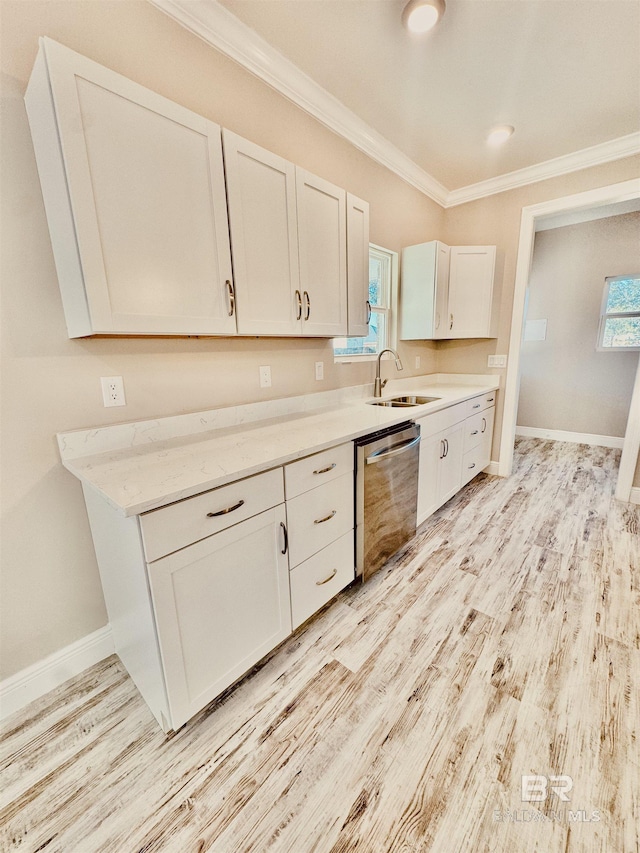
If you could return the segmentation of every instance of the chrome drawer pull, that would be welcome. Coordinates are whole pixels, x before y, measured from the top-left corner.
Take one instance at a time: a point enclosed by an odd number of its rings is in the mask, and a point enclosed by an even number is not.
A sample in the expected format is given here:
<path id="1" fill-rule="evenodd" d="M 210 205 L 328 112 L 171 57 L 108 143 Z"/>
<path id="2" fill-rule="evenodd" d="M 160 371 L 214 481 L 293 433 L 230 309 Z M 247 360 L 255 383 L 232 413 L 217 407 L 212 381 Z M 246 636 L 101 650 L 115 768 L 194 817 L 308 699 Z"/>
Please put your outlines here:
<path id="1" fill-rule="evenodd" d="M 235 292 L 232 284 L 230 280 L 226 280 L 226 284 L 228 295 L 229 305 L 228 312 L 228 316 L 233 316 L 235 308 Z"/>
<path id="2" fill-rule="evenodd" d="M 314 524 L 320 524 L 326 522 L 330 520 L 337 514 L 337 510 L 333 510 L 329 515 L 321 519 L 315 520 L 314 519 Z"/>
<path id="3" fill-rule="evenodd" d="M 467 467 L 470 469 L 472 469 L 476 467 L 475 464 L 476 463 L 473 463 Z"/>
<path id="4" fill-rule="evenodd" d="M 336 463 L 333 463 L 327 467 L 322 469 L 314 470 L 313 473 L 315 475 L 326 473 L 330 471 L 336 467 Z"/>
<path id="5" fill-rule="evenodd" d="M 481 407 L 481 404 L 476 404 L 471 408 L 476 409 Z"/>
<path id="6" fill-rule="evenodd" d="M 326 579 L 321 581 L 317 581 L 316 584 L 317 586 L 323 585 L 333 579 L 337 573 L 337 569 L 334 569 L 332 573 Z"/>
<path id="7" fill-rule="evenodd" d="M 477 430 L 475 430 L 471 432 L 470 435 L 472 435 L 472 436 L 477 434 L 480 432 Z"/>
<path id="8" fill-rule="evenodd" d="M 239 502 L 234 505 L 222 510 L 215 512 L 211 512 L 207 513 L 207 517 L 216 517 L 220 516 L 225 515 L 238 509 L 244 505 L 244 500 L 240 500 Z"/>

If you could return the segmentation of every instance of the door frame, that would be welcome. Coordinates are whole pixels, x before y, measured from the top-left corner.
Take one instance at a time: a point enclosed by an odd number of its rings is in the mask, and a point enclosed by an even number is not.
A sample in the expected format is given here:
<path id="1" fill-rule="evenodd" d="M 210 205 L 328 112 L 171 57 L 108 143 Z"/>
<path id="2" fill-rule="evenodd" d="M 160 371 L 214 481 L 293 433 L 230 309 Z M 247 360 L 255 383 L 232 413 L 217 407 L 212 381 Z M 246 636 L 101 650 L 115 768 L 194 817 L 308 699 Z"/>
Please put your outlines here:
<path id="1" fill-rule="evenodd" d="M 523 206 L 517 257 L 507 373 L 505 380 L 505 397 L 498 474 L 506 477 L 512 473 L 520 378 L 521 349 L 524 331 L 525 307 L 532 260 L 537 221 L 548 216 L 609 205 L 640 198 L 640 178 L 626 181 L 524 207 Z M 640 443 L 640 368 L 639 364 L 624 443 L 616 496 L 620 500 L 629 501 Z"/>

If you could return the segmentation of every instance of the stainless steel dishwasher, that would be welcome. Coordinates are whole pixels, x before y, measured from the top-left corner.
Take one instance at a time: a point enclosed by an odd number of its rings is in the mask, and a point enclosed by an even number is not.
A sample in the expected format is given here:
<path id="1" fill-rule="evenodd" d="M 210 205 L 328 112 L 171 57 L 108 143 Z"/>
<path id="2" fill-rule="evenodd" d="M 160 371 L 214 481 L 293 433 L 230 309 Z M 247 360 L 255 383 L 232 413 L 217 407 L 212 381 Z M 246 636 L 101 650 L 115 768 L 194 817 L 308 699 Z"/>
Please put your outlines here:
<path id="1" fill-rule="evenodd" d="M 366 580 L 408 541 L 416 531 L 420 428 L 417 424 L 406 422 L 363 437 L 355 441 L 356 467 L 356 575 Z"/>

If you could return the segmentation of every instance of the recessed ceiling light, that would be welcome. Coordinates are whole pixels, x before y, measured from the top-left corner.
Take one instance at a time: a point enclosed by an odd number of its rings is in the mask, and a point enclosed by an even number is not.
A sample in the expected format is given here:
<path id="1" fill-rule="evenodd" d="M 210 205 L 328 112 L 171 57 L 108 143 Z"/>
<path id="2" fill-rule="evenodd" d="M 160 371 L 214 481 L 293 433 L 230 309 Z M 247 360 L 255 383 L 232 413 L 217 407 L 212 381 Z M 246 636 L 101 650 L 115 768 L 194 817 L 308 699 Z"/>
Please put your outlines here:
<path id="1" fill-rule="evenodd" d="M 411 0 L 405 7 L 402 14 L 402 20 L 405 26 L 413 33 L 421 34 L 426 32 L 433 28 L 443 14 L 445 9 L 445 0 Z"/>
<path id="2" fill-rule="evenodd" d="M 514 132 L 514 127 L 512 126 L 502 125 L 504 126 L 499 126 L 492 129 L 487 138 L 487 143 L 492 146 L 499 146 L 508 140 Z"/>

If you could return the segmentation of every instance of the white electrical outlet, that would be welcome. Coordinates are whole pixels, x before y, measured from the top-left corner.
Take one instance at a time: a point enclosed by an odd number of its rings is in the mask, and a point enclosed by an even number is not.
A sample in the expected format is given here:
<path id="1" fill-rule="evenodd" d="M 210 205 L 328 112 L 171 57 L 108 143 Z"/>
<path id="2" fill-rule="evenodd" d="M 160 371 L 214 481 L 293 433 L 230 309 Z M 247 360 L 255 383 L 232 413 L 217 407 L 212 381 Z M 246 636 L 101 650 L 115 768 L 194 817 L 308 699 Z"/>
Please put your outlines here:
<path id="1" fill-rule="evenodd" d="M 271 371 L 270 366 L 259 366 L 259 375 L 260 387 L 265 388 L 271 387 Z"/>
<path id="2" fill-rule="evenodd" d="M 321 361 L 315 363 L 315 377 L 318 381 L 324 379 L 324 363 Z"/>
<path id="3" fill-rule="evenodd" d="M 126 406 L 126 401 L 122 376 L 113 376 L 111 377 L 101 377 L 101 384 L 104 407 Z"/>
<path id="4" fill-rule="evenodd" d="M 416 369 L 421 367 L 421 357 L 419 356 L 415 356 L 415 363 L 414 365 Z"/>

